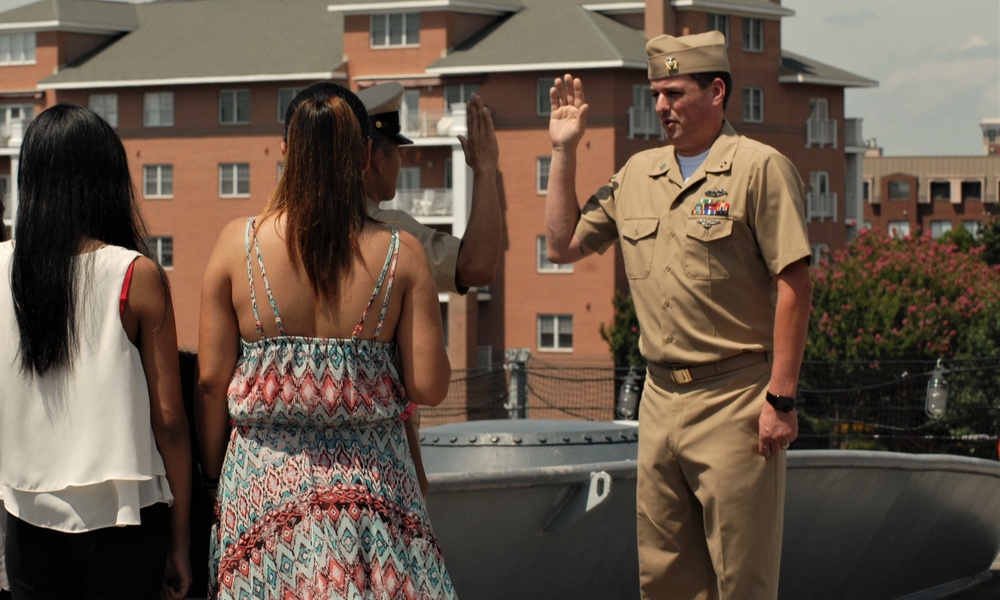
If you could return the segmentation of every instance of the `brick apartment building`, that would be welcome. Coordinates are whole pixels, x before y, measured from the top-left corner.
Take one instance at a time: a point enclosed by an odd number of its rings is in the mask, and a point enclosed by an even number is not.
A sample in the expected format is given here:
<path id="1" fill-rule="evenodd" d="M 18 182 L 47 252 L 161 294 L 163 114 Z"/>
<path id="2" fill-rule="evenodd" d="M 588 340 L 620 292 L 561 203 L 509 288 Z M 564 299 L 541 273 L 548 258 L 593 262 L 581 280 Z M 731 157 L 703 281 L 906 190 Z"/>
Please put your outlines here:
<path id="1" fill-rule="evenodd" d="M 864 227 L 876 227 L 894 236 L 918 235 L 929 232 L 934 239 L 953 229 L 963 228 L 975 236 L 980 235 L 984 223 L 1000 213 L 1000 119 L 987 119 L 979 123 L 983 133 L 983 156 L 930 156 L 908 157 L 883 156 L 881 149 L 872 146 L 866 154 L 863 171 Z"/>
<path id="2" fill-rule="evenodd" d="M 771 0 L 666 0 L 585 2 L 581 0 L 416 0 L 404 3 L 384 0 L 199 0 L 126 4 L 81 0 L 42 0 L 0 14 L 0 185 L 6 193 L 4 225 L 11 229 L 17 209 L 16 168 L 21 133 L 31 117 L 57 101 L 88 105 L 114 124 L 124 142 L 156 247 L 173 283 L 181 348 L 196 349 L 200 278 L 218 230 L 228 220 L 260 211 L 279 176 L 283 108 L 297 90 L 318 79 L 334 79 L 355 90 L 384 81 L 399 81 L 406 89 L 402 110 L 406 133 L 417 142 L 405 150 L 396 203 L 430 225 L 462 234 L 470 207 L 470 177 L 455 135 L 464 130 L 463 99 L 476 90 L 492 109 L 501 151 L 500 184 L 505 233 L 503 258 L 495 285 L 462 296 L 441 296 L 453 367 L 460 369 L 500 361 L 505 348 L 528 348 L 534 357 L 557 364 L 611 364 L 598 327 L 612 319 L 612 294 L 627 287 L 620 256 L 616 251 L 568 267 L 545 261 L 543 216 L 549 157 L 547 92 L 553 78 L 569 71 L 585 80 L 590 107 L 589 127 L 579 155 L 578 189 L 597 190 L 634 152 L 663 143 L 648 91 L 644 44 L 651 36 L 721 30 L 727 35 L 735 84 L 727 115 L 738 131 L 772 145 L 790 157 L 807 185 L 810 234 L 816 249 L 841 247 L 864 216 L 860 122 L 844 117 L 844 88 L 874 86 L 876 82 L 781 50 L 781 22 L 795 13 Z"/>

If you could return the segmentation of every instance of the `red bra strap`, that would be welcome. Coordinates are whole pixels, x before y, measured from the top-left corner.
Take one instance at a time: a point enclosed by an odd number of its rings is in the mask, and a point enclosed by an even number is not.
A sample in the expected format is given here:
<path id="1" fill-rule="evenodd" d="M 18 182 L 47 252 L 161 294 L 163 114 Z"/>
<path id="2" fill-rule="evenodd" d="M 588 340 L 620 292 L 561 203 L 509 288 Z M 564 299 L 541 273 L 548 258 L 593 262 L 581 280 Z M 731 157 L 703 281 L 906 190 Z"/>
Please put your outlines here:
<path id="1" fill-rule="evenodd" d="M 135 261 L 130 263 L 125 276 L 119 300 L 119 315 L 121 316 L 124 310 L 127 299 L 134 267 Z"/>

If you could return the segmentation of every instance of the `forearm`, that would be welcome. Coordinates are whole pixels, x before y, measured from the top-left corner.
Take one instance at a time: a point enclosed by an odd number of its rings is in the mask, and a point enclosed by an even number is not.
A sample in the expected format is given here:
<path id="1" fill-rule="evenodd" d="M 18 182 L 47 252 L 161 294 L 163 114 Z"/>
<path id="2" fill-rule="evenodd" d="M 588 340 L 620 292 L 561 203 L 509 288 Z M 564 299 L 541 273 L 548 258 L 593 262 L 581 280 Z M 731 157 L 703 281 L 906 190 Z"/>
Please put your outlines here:
<path id="1" fill-rule="evenodd" d="M 229 434 L 229 418 L 226 398 L 212 392 L 210 386 L 204 386 L 197 402 L 197 415 L 196 424 L 203 477 L 207 479 L 217 479 L 220 475 L 224 460 Z"/>
<path id="2" fill-rule="evenodd" d="M 174 499 L 171 507 L 172 547 L 176 549 L 188 549 L 190 544 L 189 516 L 191 493 L 191 458 L 190 441 L 186 423 L 180 423 L 154 432 L 157 447 L 163 459 L 167 479 Z"/>
<path id="3" fill-rule="evenodd" d="M 459 252 L 457 264 L 456 282 L 460 288 L 489 285 L 494 281 L 501 250 L 503 225 L 499 202 L 496 166 L 483 166 L 474 170 L 471 211 Z"/>
<path id="4" fill-rule="evenodd" d="M 770 391 L 775 394 L 783 396 L 795 396 L 807 337 L 811 303 L 811 283 L 808 271 L 808 264 L 803 260 L 789 266 L 778 277 L 776 311 L 774 329 L 774 354 L 771 374 Z"/>
<path id="5" fill-rule="evenodd" d="M 545 211 L 547 250 L 549 260 L 556 263 L 569 262 L 578 258 L 572 251 L 574 244 L 576 227 L 580 217 L 580 210 L 575 188 L 576 164 L 576 148 L 554 148 L 551 159 Z"/>

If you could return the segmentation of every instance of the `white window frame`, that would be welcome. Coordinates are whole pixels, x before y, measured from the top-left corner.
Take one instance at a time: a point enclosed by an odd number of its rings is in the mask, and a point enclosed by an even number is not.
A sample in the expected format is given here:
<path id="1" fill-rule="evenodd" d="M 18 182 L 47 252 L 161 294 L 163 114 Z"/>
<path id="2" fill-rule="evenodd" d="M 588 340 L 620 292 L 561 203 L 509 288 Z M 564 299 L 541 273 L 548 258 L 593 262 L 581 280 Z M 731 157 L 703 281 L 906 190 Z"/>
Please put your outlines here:
<path id="1" fill-rule="evenodd" d="M 88 107 L 94 112 L 101 117 L 113 127 L 118 127 L 118 98 L 117 94 L 90 94 L 88 100 Z"/>
<path id="2" fill-rule="evenodd" d="M 743 89 L 743 122 L 748 123 L 764 123 L 764 92 L 763 88 L 751 87 Z"/>
<path id="3" fill-rule="evenodd" d="M 250 89 L 226 89 L 220 90 L 219 97 L 219 109 L 218 116 L 220 125 L 246 125 L 250 123 L 251 101 L 251 94 Z"/>
<path id="4" fill-rule="evenodd" d="M 862 181 L 862 195 L 863 201 L 872 204 L 876 203 L 874 191 L 875 191 L 873 178 L 864 178 Z"/>
<path id="5" fill-rule="evenodd" d="M 547 116 L 551 114 L 551 101 L 549 91 L 553 86 L 555 77 L 539 78 L 536 82 L 536 114 L 540 116 Z"/>
<path id="6" fill-rule="evenodd" d="M 250 167 L 249 163 L 219 163 L 219 196 L 223 198 L 250 197 Z M 241 190 L 241 184 L 245 184 L 245 191 Z M 241 177 L 241 172 L 245 173 L 245 177 Z"/>
<path id="7" fill-rule="evenodd" d="M 143 165 L 143 192 L 144 198 L 173 198 L 173 168 L 172 164 L 150 164 L 148 165 Z M 150 187 L 151 183 L 153 186 L 153 190 L 151 194 Z"/>
<path id="8" fill-rule="evenodd" d="M 295 88 L 279 88 L 277 95 L 277 121 L 280 125 L 285 123 L 285 114 L 289 105 L 294 98 L 303 88 L 293 87 Z"/>
<path id="9" fill-rule="evenodd" d="M 967 232 L 971 234 L 974 239 L 978 240 L 982 238 L 984 228 L 983 226 L 983 222 L 979 220 L 962 220 L 962 226 Z"/>
<path id="10" fill-rule="evenodd" d="M 635 84 L 632 89 L 632 104 L 629 110 L 629 126 L 628 139 L 639 137 L 647 140 L 651 137 L 658 137 L 663 140 L 664 134 L 663 129 L 655 108 L 655 104 L 648 84 Z"/>
<path id="11" fill-rule="evenodd" d="M 709 31 L 718 31 L 724 34 L 725 40 L 725 44 L 728 49 L 729 45 L 730 32 L 729 23 L 729 16 L 724 14 L 712 13 L 707 13 L 707 27 Z"/>
<path id="12" fill-rule="evenodd" d="M 369 33 L 369 43 L 371 49 L 388 48 L 413 47 L 419 46 L 420 40 L 420 13 L 388 13 L 384 14 L 370 14 Z M 399 28 L 398 33 L 394 32 L 394 28 Z M 398 36 L 398 40 L 392 39 Z"/>
<path id="13" fill-rule="evenodd" d="M 547 188 L 551 164 L 551 156 L 536 157 L 536 193 L 540 195 L 547 195 Z"/>
<path id="14" fill-rule="evenodd" d="M 164 270 L 172 270 L 174 267 L 174 245 L 172 236 L 151 236 L 149 240 L 150 248 L 154 255 L 157 261 Z"/>
<path id="15" fill-rule="evenodd" d="M 154 127 L 172 127 L 174 124 L 174 96 L 173 92 L 147 92 L 144 94 L 143 107 L 143 126 L 151 128 Z"/>
<path id="16" fill-rule="evenodd" d="M 930 225 L 930 232 L 932 239 L 939 239 L 946 233 L 952 231 L 953 227 L 951 220 L 931 220 Z"/>
<path id="17" fill-rule="evenodd" d="M 538 235 L 536 238 L 536 254 L 537 258 L 536 265 L 536 269 L 538 273 L 573 273 L 573 263 L 560 264 L 550 262 L 547 257 L 547 240 L 545 235 Z"/>
<path id="18" fill-rule="evenodd" d="M 537 346 L 540 351 L 552 352 L 569 352 L 573 350 L 573 319 L 572 315 L 564 314 L 538 314 L 536 322 L 536 326 L 537 336 L 536 340 Z M 568 328 L 569 342 L 568 346 L 561 343 L 560 337 L 566 333 L 563 333 L 564 325 Z M 543 345 L 543 334 L 548 334 L 552 336 L 552 345 Z M 550 327 L 552 331 L 542 331 Z"/>
<path id="19" fill-rule="evenodd" d="M 36 64 L 36 36 L 35 32 L 20 32 L 16 33 L 0 33 L 0 66 L 6 66 L 29 65 Z"/>
<path id="20" fill-rule="evenodd" d="M 901 220 L 897 221 L 893 220 L 888 222 L 887 227 L 887 234 L 892 238 L 901 239 L 910 235 L 910 222 L 907 220 Z"/>
<path id="21" fill-rule="evenodd" d="M 479 93 L 479 83 L 455 83 L 444 85 L 444 115 L 451 115 L 453 112 L 452 106 L 455 104 L 463 104 L 468 101 L 472 93 Z"/>
<path id="22" fill-rule="evenodd" d="M 887 200 L 894 202 L 901 202 L 910 201 L 912 194 L 912 186 L 910 180 L 898 179 L 887 181 L 886 189 L 887 193 Z M 901 197 L 892 195 L 894 186 L 905 186 L 906 195 Z"/>
<path id="23" fill-rule="evenodd" d="M 745 17 L 742 19 L 743 25 L 743 50 L 749 52 L 763 52 L 764 48 L 764 20 L 759 18 Z"/>

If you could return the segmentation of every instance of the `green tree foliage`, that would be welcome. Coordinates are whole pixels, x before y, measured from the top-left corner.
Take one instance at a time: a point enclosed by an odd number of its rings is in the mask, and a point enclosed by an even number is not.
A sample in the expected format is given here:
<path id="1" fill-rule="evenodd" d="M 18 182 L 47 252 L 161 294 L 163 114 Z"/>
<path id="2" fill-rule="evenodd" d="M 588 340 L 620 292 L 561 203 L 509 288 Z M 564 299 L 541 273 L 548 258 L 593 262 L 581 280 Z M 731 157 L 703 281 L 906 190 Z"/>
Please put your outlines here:
<path id="1" fill-rule="evenodd" d="M 1000 265 L 1000 218 L 995 217 L 983 226 L 981 241 L 983 248 L 983 258 L 989 265 Z"/>
<path id="2" fill-rule="evenodd" d="M 805 359 L 832 361 L 880 359 L 930 359 L 996 355 L 998 350 L 998 310 L 1000 306 L 1000 266 L 988 264 L 983 245 L 960 249 L 964 244 L 932 240 L 928 235 L 893 239 L 878 231 L 865 231 L 844 249 L 834 253 L 831 260 L 821 262 L 814 272 L 813 307 Z"/>
<path id="3" fill-rule="evenodd" d="M 646 362 L 640 353 L 638 344 L 639 338 L 639 327 L 634 305 L 630 295 L 616 291 L 612 301 L 614 309 L 614 315 L 612 323 L 607 325 L 601 324 L 599 329 L 601 337 L 609 344 L 616 367 L 645 367 Z"/>

